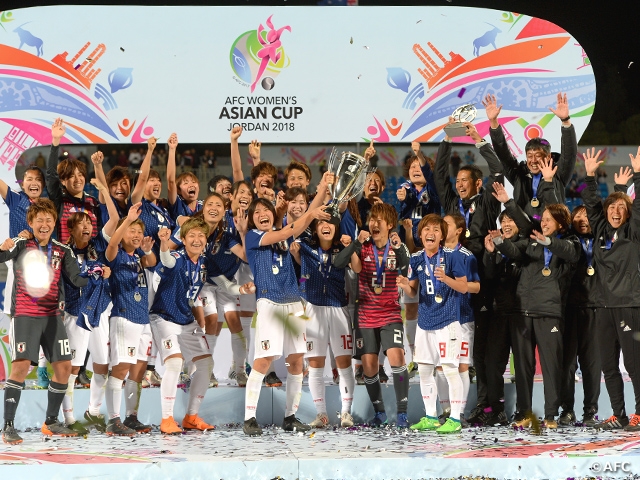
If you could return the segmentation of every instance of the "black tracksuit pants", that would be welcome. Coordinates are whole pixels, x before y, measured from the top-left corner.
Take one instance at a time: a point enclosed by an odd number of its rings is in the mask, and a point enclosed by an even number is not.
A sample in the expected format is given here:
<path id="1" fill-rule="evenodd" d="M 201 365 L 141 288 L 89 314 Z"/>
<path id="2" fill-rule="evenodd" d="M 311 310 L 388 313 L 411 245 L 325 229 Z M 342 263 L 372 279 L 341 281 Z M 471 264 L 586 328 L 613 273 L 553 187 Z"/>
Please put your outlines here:
<path id="1" fill-rule="evenodd" d="M 624 401 L 624 385 L 619 368 L 619 355 L 622 350 L 625 365 L 633 384 L 635 399 L 635 413 L 640 415 L 640 342 L 633 337 L 640 336 L 640 307 L 634 308 L 597 308 L 596 317 L 597 333 L 602 369 L 605 379 L 605 384 L 610 398 L 613 414 L 619 417 L 626 416 Z"/>
<path id="2" fill-rule="evenodd" d="M 489 336 L 489 330 L 491 323 L 492 312 L 488 309 L 482 310 L 480 306 L 474 305 L 474 316 L 475 320 L 474 333 L 473 365 L 476 373 L 477 395 L 477 405 L 485 406 L 489 404 L 488 397 L 488 385 L 485 359 L 487 348 L 487 344 Z"/>
<path id="3" fill-rule="evenodd" d="M 582 308 L 574 306 L 567 306 L 563 334 L 563 359 L 562 373 L 563 377 L 561 391 L 561 405 L 564 410 L 574 410 L 575 396 L 575 373 L 578 362 L 582 373 L 584 396 L 583 410 L 585 414 L 590 412 L 597 413 L 601 379 L 601 372 L 600 353 L 598 349 L 595 308 Z"/>
<path id="4" fill-rule="evenodd" d="M 538 347 L 543 375 L 544 395 L 545 399 L 544 412 L 544 417 L 554 417 L 559 413 L 563 355 L 562 350 L 563 345 L 562 336 L 562 319 L 554 317 L 535 317 L 519 314 L 514 316 L 514 321 L 511 329 L 516 378 L 517 405 L 520 412 L 532 411 L 532 401 L 533 383 L 535 372 L 535 348 Z"/>
<path id="5" fill-rule="evenodd" d="M 493 412 L 499 412 L 504 411 L 504 372 L 509 361 L 509 357 L 511 346 L 511 325 L 514 316 L 497 314 L 490 323 L 488 329 L 488 336 L 491 340 L 491 348 L 486 348 L 485 360 L 487 384 L 487 403 L 491 407 Z"/>

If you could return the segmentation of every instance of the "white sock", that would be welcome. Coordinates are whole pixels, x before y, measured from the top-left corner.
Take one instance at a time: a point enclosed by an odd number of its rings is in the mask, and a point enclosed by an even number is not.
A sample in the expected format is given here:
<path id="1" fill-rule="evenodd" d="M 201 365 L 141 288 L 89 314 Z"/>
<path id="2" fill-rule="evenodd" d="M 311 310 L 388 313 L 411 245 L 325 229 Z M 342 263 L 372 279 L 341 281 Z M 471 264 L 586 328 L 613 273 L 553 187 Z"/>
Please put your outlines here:
<path id="1" fill-rule="evenodd" d="M 446 376 L 442 370 L 436 368 L 436 376 L 435 380 L 437 387 L 438 396 L 441 408 L 443 412 L 448 408 L 450 408 L 449 387 Z"/>
<path id="2" fill-rule="evenodd" d="M 99 415 L 101 406 L 105 395 L 105 388 L 107 381 L 107 375 L 99 374 L 94 372 L 91 380 L 90 387 L 90 399 L 89 403 L 88 410 L 91 415 Z"/>
<path id="3" fill-rule="evenodd" d="M 470 380 L 469 371 L 459 372 L 461 378 L 463 390 L 462 388 L 461 413 L 464 413 L 466 407 L 467 399 L 470 387 Z"/>
<path id="4" fill-rule="evenodd" d="M 325 391 L 325 387 L 323 374 L 324 368 L 317 368 L 309 367 L 309 388 L 317 413 L 326 413 Z M 289 384 L 289 380 L 287 380 L 287 385 Z"/>
<path id="5" fill-rule="evenodd" d="M 293 375 L 290 372 L 287 376 L 286 387 L 286 402 L 285 417 L 295 415 L 298 409 L 301 396 L 303 374 Z"/>
<path id="6" fill-rule="evenodd" d="M 253 345 L 251 341 L 251 327 L 253 316 L 240 316 L 240 320 L 246 340 L 246 347 L 245 361 L 248 362 L 250 349 Z"/>
<path id="7" fill-rule="evenodd" d="M 215 335 L 205 334 L 205 337 L 207 342 L 209 346 L 209 352 L 212 356 L 213 357 L 216 344 L 217 344 L 218 336 Z"/>
<path id="8" fill-rule="evenodd" d="M 246 357 L 246 337 L 242 330 L 241 332 L 231 334 L 231 343 L 233 362 L 235 366 L 235 372 L 238 374 L 244 371 L 245 366 L 244 364 Z"/>
<path id="9" fill-rule="evenodd" d="M 420 380 L 420 388 L 425 408 L 425 414 L 430 417 L 437 418 L 437 413 L 436 404 L 438 391 L 436 386 L 436 382 L 433 375 L 434 368 L 434 364 L 426 364 L 418 363 L 418 369 Z"/>
<path id="10" fill-rule="evenodd" d="M 405 335 L 412 354 L 412 362 L 415 351 L 415 340 L 417 327 L 418 323 L 418 318 L 414 319 L 406 319 L 405 331 Z"/>
<path id="11" fill-rule="evenodd" d="M 105 392 L 105 400 L 109 419 L 120 417 L 121 406 L 122 388 L 123 380 L 110 375 L 107 381 Z"/>
<path id="12" fill-rule="evenodd" d="M 137 411 L 138 411 L 141 392 L 141 384 L 129 379 L 127 379 L 125 383 L 124 389 L 126 416 L 127 417 L 131 415 L 137 415 Z"/>
<path id="13" fill-rule="evenodd" d="M 161 403 L 162 417 L 163 419 L 173 417 L 173 410 L 175 402 L 177 389 L 177 384 L 182 368 L 183 358 L 174 357 L 165 361 L 165 372 L 160 385 L 161 393 Z"/>
<path id="14" fill-rule="evenodd" d="M 68 381 L 67 389 L 65 393 L 62 404 L 63 416 L 67 425 L 72 425 L 75 421 L 73 406 L 73 402 L 74 388 L 75 382 L 77 375 L 70 374 Z"/>
<path id="15" fill-rule="evenodd" d="M 43 351 L 41 347 L 39 351 L 38 367 L 45 367 L 45 369 L 47 365 L 47 361 Z"/>
<path id="16" fill-rule="evenodd" d="M 343 369 L 338 369 L 339 375 L 339 388 L 341 393 L 342 407 L 341 413 L 350 413 L 355 389 L 355 378 L 353 369 L 350 367 Z"/>
<path id="17" fill-rule="evenodd" d="M 211 372 L 213 368 L 213 360 L 209 355 L 208 357 L 198 360 L 193 364 L 196 366 L 196 370 L 192 378 L 189 393 L 189 397 L 187 409 L 187 415 L 197 415 L 201 404 L 209 385 Z"/>
<path id="18" fill-rule="evenodd" d="M 449 385 L 449 394 L 451 409 L 451 419 L 460 420 L 461 407 L 463 392 L 462 380 L 457 366 L 443 364 L 442 367 L 448 383 Z"/>
<path id="19" fill-rule="evenodd" d="M 251 371 L 247 382 L 245 396 L 245 421 L 251 419 L 252 417 L 256 417 L 257 406 L 263 381 L 265 374 L 260 373 L 254 367 Z"/>

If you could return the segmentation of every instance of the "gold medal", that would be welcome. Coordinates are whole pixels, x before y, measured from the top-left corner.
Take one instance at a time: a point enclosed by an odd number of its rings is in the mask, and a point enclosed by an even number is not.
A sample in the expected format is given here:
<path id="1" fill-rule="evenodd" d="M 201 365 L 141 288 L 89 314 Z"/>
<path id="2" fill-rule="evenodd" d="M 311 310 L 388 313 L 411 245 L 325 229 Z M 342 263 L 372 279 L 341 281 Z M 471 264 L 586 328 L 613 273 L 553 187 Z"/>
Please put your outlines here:
<path id="1" fill-rule="evenodd" d="M 272 271 L 274 275 L 278 274 L 279 273 L 279 269 L 277 265 L 272 265 Z"/>
<path id="2" fill-rule="evenodd" d="M 188 303 L 190 307 L 194 307 L 195 303 L 194 299 L 190 298 L 188 301 Z"/>
<path id="3" fill-rule="evenodd" d="M 540 204 L 539 200 L 535 197 L 533 198 L 532 198 L 530 203 L 532 207 L 537 208 Z"/>
<path id="4" fill-rule="evenodd" d="M 550 268 L 545 266 L 542 270 L 542 275 L 546 277 L 550 276 L 551 274 L 551 270 Z"/>
<path id="5" fill-rule="evenodd" d="M 374 293 L 378 295 L 382 293 L 383 291 L 383 290 L 382 286 L 378 285 L 375 285 L 374 288 Z"/>
<path id="6" fill-rule="evenodd" d="M 587 275 L 592 276 L 595 274 L 595 270 L 593 266 L 589 265 L 587 268 Z"/>
<path id="7" fill-rule="evenodd" d="M 135 292 L 134 295 L 134 299 L 136 302 L 140 302 L 142 298 L 141 294 L 139 292 Z"/>
<path id="8" fill-rule="evenodd" d="M 470 230 L 468 229 L 466 229 L 465 236 L 467 238 L 471 237 L 470 236 Z"/>
<path id="9" fill-rule="evenodd" d="M 435 297 L 435 302 L 438 303 L 442 303 L 443 299 L 443 298 L 440 294 L 436 294 Z"/>

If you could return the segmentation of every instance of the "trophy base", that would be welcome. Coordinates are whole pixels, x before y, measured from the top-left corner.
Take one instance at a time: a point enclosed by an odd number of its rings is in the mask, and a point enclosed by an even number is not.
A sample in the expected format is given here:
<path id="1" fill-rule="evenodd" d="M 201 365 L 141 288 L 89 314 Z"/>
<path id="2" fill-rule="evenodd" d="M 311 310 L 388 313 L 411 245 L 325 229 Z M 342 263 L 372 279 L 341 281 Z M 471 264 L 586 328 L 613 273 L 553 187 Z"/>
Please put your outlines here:
<path id="1" fill-rule="evenodd" d="M 450 138 L 461 137 L 467 136 L 467 128 L 460 122 L 455 122 L 444 127 L 444 131 Z"/>

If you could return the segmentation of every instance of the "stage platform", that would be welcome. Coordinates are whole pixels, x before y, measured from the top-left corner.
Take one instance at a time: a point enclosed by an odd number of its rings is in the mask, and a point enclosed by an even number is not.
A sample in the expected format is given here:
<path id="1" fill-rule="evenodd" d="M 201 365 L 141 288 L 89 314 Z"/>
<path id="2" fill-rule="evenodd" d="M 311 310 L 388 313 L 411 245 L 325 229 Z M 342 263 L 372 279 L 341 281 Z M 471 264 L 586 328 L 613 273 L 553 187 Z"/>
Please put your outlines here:
<path id="1" fill-rule="evenodd" d="M 262 388 L 257 421 L 266 426 L 263 437 L 246 437 L 241 432 L 244 404 L 244 389 L 223 385 L 208 391 L 200 413 L 208 421 L 218 426 L 215 431 L 166 437 L 157 431 L 131 439 L 109 437 L 93 432 L 87 438 L 47 440 L 39 433 L 46 402 L 46 391 L 27 390 L 23 392 L 15 427 L 23 431 L 24 443 L 17 446 L 0 445 L 0 470 L 5 478 L 154 478 L 206 478 L 299 479 L 344 478 L 372 479 L 481 477 L 519 479 L 594 478 L 631 478 L 640 472 L 640 433 L 601 432 L 581 427 L 563 428 L 538 435 L 508 427 L 466 429 L 460 434 L 447 436 L 399 430 L 392 426 L 376 429 L 359 426 L 346 430 L 338 429 L 335 425 L 328 429 L 292 434 L 278 428 L 284 413 L 285 388 Z M 160 418 L 159 388 L 143 390 L 140 412 L 140 420 L 157 425 Z M 358 422 L 369 420 L 373 413 L 364 386 L 357 386 L 353 411 Z M 418 384 L 413 383 L 410 390 L 409 419 L 413 423 L 424 413 Z M 308 422 L 315 417 L 315 408 L 305 385 L 298 417 Z M 338 386 L 327 385 L 328 409 L 332 422 L 338 421 L 335 413 L 339 408 Z M 383 386 L 384 399 L 391 422 L 396 419 L 393 385 Z M 76 416 L 80 419 L 88 401 L 88 390 L 75 389 Z M 186 393 L 179 391 L 175 417 L 181 419 L 186 405 Z M 514 385 L 506 384 L 506 407 L 512 411 L 515 394 Z M 609 416 L 608 398 L 603 388 L 600 409 L 600 418 Z M 534 385 L 534 405 L 542 405 L 542 382 Z M 632 408 L 633 395 L 630 383 L 624 383 L 628 408 Z M 582 401 L 581 384 L 576 385 L 576 406 Z M 475 395 L 473 385 L 470 402 Z"/>

